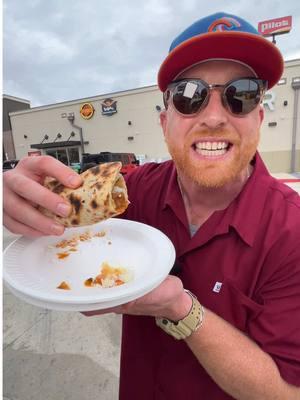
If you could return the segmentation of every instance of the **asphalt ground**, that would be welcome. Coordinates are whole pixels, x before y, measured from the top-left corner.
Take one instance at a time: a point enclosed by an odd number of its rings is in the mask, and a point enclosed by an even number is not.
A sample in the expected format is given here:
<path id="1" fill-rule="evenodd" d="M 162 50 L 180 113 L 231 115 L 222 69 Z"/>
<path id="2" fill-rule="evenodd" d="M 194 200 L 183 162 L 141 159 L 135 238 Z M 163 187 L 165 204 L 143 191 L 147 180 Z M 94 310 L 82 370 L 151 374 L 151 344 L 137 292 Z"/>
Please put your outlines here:
<path id="1" fill-rule="evenodd" d="M 77 312 L 59 312 L 36 307 L 19 300 L 4 285 L 3 290 L 3 400 L 111 400 L 118 399 L 120 343 L 121 331 L 121 317 L 113 314 L 91 317 L 86 317 Z M 18 237 L 3 228 L 3 248 Z"/>

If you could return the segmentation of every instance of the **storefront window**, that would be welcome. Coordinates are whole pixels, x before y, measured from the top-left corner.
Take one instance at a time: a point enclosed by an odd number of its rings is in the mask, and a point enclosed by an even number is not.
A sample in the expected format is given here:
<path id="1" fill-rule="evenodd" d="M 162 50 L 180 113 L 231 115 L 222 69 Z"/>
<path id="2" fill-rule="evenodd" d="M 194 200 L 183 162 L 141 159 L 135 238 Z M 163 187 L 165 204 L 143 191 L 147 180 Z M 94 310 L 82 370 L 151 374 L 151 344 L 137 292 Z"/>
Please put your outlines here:
<path id="1" fill-rule="evenodd" d="M 70 164 L 75 163 L 76 163 L 80 162 L 79 155 L 79 153 L 78 148 L 68 148 L 69 162 Z"/>
<path id="2" fill-rule="evenodd" d="M 57 158 L 56 150 L 47 150 L 46 153 L 48 155 L 53 156 L 51 157 Z"/>
<path id="3" fill-rule="evenodd" d="M 57 159 L 66 165 L 69 165 L 67 151 L 67 149 L 57 149 Z"/>
<path id="4" fill-rule="evenodd" d="M 71 147 L 73 148 L 65 148 L 49 149 L 45 151 L 46 154 L 51 156 L 57 159 L 62 162 L 66 165 L 70 166 L 74 163 L 78 163 L 80 162 L 79 153 L 79 149 L 75 147 Z"/>

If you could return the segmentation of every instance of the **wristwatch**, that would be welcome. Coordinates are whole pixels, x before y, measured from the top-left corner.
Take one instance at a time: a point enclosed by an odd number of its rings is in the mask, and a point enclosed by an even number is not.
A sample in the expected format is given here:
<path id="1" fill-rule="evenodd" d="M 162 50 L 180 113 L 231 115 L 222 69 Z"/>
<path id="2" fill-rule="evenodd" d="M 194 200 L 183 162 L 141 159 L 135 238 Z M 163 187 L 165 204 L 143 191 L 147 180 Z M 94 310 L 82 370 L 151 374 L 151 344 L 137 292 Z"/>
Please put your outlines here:
<path id="1" fill-rule="evenodd" d="M 192 299 L 192 306 L 187 316 L 180 320 L 175 322 L 163 317 L 162 318 L 156 317 L 156 324 L 161 328 L 167 333 L 173 337 L 178 340 L 184 339 L 190 336 L 194 332 L 202 325 L 204 316 L 204 309 L 195 296 L 190 291 L 186 290 L 184 291 L 189 294 Z"/>

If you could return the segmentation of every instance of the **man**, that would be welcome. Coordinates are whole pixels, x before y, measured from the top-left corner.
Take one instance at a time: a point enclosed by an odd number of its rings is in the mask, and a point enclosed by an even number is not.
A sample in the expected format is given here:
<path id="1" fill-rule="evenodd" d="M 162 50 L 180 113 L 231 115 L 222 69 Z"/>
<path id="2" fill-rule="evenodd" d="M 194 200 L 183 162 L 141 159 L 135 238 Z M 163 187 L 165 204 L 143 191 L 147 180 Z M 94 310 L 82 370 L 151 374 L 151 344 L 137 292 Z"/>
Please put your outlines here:
<path id="1" fill-rule="evenodd" d="M 159 87 L 163 91 L 166 110 L 161 113 L 161 122 L 165 138 L 172 160 L 161 164 L 147 164 L 128 176 L 127 183 L 131 203 L 124 216 L 156 227 L 168 235 L 176 248 L 177 259 L 171 275 L 157 288 L 140 299 L 107 311 L 123 313 L 120 399 L 234 399 L 293 400 L 300 399 L 300 203 L 298 194 L 270 177 L 257 151 L 264 108 L 260 105 L 265 90 L 275 85 L 284 70 L 282 56 L 274 45 L 260 36 L 254 28 L 239 17 L 218 13 L 197 21 L 174 40 L 158 74 Z M 79 185 L 78 176 L 53 159 L 43 157 L 22 160 L 4 179 L 4 220 L 11 231 L 33 236 L 62 233 L 63 228 L 38 213 L 33 204 L 39 204 L 63 215 L 67 207 L 57 195 L 49 192 L 38 183 L 49 173 L 70 187 Z M 85 313 L 94 316 L 98 312 Z"/>

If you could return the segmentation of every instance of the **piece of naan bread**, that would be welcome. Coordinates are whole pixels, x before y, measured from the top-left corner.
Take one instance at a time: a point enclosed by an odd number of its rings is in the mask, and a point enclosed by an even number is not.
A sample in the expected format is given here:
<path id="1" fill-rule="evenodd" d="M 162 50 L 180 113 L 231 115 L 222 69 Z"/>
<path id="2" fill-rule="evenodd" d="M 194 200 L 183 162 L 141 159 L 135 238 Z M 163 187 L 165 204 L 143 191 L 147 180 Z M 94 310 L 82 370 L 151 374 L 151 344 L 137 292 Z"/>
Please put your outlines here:
<path id="1" fill-rule="evenodd" d="M 111 162 L 98 165 L 85 171 L 80 175 L 84 183 L 76 189 L 68 188 L 52 178 L 47 177 L 44 182 L 44 186 L 53 192 L 58 194 L 69 202 L 72 206 L 72 210 L 68 217 L 61 217 L 44 208 L 40 207 L 39 210 L 45 215 L 52 218 L 67 227 L 91 225 L 114 216 L 121 214 L 125 211 L 129 204 L 127 190 L 124 178 L 120 173 L 122 165 L 120 162 Z"/>

